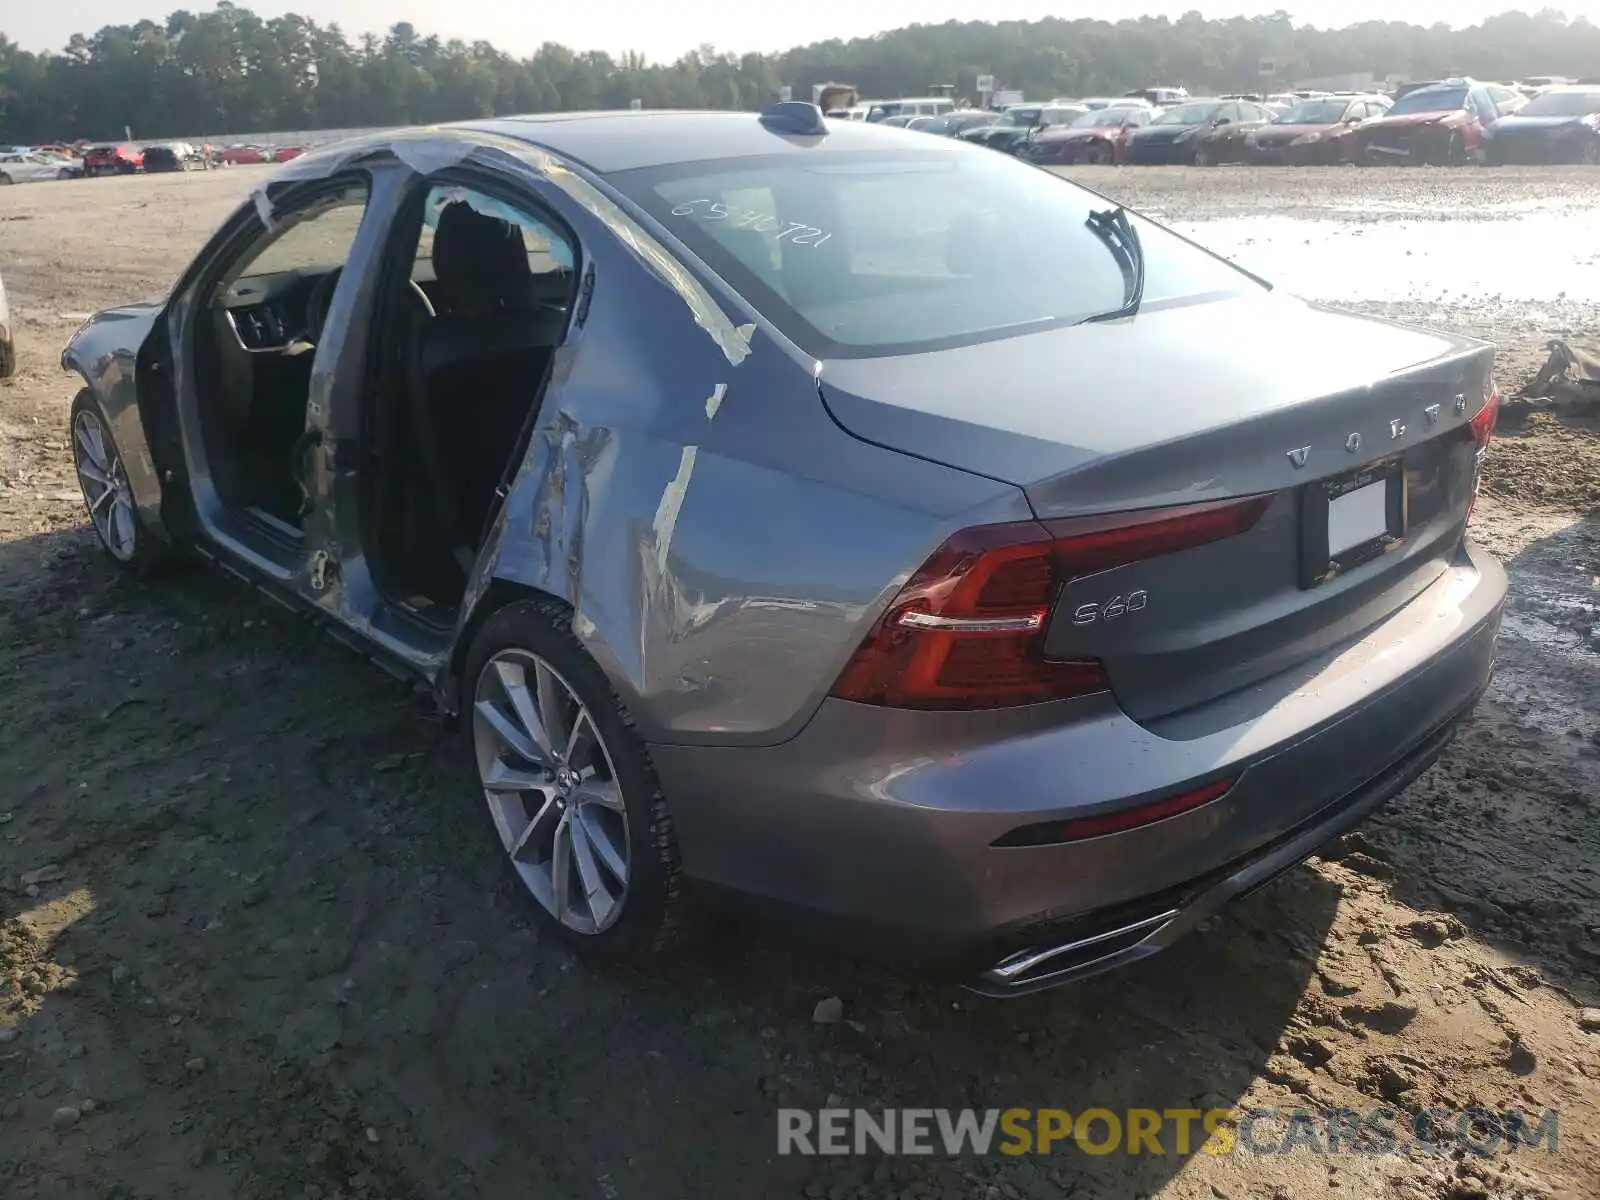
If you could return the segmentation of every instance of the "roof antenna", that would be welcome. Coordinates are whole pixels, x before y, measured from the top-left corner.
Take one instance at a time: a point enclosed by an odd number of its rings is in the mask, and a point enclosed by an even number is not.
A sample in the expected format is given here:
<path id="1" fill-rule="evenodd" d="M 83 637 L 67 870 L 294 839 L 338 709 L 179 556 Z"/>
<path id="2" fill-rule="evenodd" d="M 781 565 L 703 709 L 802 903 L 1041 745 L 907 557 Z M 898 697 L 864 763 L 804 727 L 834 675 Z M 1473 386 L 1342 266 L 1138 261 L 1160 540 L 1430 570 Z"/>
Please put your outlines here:
<path id="1" fill-rule="evenodd" d="M 825 136 L 828 131 L 823 118 L 824 114 L 818 105 L 800 101 L 782 101 L 767 107 L 759 118 L 762 125 L 775 132 L 806 135 Z"/>

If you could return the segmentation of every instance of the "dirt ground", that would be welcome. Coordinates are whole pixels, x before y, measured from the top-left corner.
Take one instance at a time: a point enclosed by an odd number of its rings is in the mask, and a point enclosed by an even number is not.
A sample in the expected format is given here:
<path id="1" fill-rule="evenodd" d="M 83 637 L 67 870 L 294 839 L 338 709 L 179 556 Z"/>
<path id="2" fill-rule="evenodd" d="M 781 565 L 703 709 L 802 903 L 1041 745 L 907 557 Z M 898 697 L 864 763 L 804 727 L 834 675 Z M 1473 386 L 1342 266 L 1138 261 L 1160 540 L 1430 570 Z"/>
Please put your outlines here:
<path id="1" fill-rule="evenodd" d="M 0 264 L 19 326 L 20 376 L 0 388 L 0 1189 L 4 1197 L 738 1198 L 1355 1198 L 1594 1197 L 1600 1186 L 1600 616 L 1600 435 L 1580 407 L 1513 414 L 1495 445 L 1476 534 L 1510 562 L 1515 590 L 1494 687 L 1439 765 L 1363 830 L 1150 963 L 1085 985 L 1005 1004 L 870 971 L 753 925 L 651 975 L 585 966 L 539 936 L 503 865 L 461 757 L 422 699 L 233 582 L 198 571 L 143 585 L 125 581 L 92 546 L 68 456 L 65 415 L 77 385 L 56 366 L 61 345 L 90 310 L 161 291 L 259 174 L 246 168 L 212 174 L 54 184 L 0 190 Z M 1274 1109 L 1558 1109 L 1558 1147 L 1481 1156 L 1403 1139 L 1393 1154 L 1089 1154 L 1061 1147 L 1050 1157 L 808 1159 L 776 1156 L 775 1108 L 839 1106 Z M 1600 208 L 1600 171 L 1084 171 L 1118 198 L 1186 221 L 1267 211 L 1307 219 L 1374 210 L 1373 200 L 1465 206 L 1553 200 Z M 1533 374 L 1552 335 L 1600 343 L 1595 309 L 1461 301 L 1398 312 L 1494 337 L 1508 394 Z M 816 1023 L 814 1005 L 839 998 L 844 1020 Z M 1380 279 L 1364 309 L 1395 312 Z"/>

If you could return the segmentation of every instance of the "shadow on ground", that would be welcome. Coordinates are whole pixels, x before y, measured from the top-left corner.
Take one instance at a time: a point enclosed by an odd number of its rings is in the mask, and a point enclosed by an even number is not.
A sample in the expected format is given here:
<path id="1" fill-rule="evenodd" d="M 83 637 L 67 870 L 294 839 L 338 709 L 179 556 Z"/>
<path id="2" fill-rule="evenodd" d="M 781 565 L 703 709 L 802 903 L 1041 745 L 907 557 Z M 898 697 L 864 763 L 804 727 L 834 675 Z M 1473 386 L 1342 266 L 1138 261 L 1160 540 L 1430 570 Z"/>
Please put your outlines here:
<path id="1" fill-rule="evenodd" d="M 26 1019 L 0 1070 L 10 1108 L 0 1134 L 14 1195 L 316 1195 L 571 1196 L 875 1195 L 924 1183 L 927 1195 L 965 1195 L 989 1176 L 1044 1197 L 1096 1179 L 1110 1196 L 1156 1188 L 1184 1157 L 830 1162 L 775 1156 L 778 1106 L 1230 1108 L 1269 1058 L 1301 996 L 1338 901 L 1333 885 L 1302 870 L 1165 956 L 1108 980 L 1006 1004 L 870 971 L 749 925 L 652 974 L 588 967 L 539 937 L 480 810 L 462 755 L 424 702 L 293 616 L 202 570 L 144 583 L 118 574 L 82 531 L 32 537 L 0 547 L 0 709 L 5 881 L 48 867 L 40 884 L 6 893 L 5 954 Z M 815 1025 L 812 1007 L 827 995 L 845 1002 L 840 1024 Z M 119 1146 L 162 1147 L 134 1173 L 119 1166 Z M 89 1100 L 79 1120 L 57 1113 Z"/>
<path id="2" fill-rule="evenodd" d="M 1514 581 L 1497 658 L 1495 684 L 1442 761 L 1352 840 L 1356 866 L 1390 881 L 1395 897 L 1416 908 L 1450 913 L 1474 934 L 1575 992 L 1583 1004 L 1600 1003 L 1600 879 L 1595 868 L 1600 852 L 1600 644 L 1593 632 L 1600 592 L 1594 581 L 1600 570 L 1600 515 L 1593 514 L 1534 542 L 1505 563 Z M 1439 937 L 1438 931 L 1420 931 L 1424 941 Z"/>

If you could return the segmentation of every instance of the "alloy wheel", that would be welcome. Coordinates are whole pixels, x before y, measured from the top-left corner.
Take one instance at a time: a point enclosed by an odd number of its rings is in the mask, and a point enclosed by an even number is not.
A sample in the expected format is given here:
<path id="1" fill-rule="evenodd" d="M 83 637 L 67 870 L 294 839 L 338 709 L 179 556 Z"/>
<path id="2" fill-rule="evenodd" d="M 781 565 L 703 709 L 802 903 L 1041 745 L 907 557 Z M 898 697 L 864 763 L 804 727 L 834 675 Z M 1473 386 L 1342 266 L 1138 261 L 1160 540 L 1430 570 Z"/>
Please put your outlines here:
<path id="1" fill-rule="evenodd" d="M 73 423 L 73 446 L 76 470 L 95 531 L 112 556 L 123 563 L 132 561 L 137 551 L 137 526 L 132 498 L 121 459 L 103 422 L 92 411 L 78 411 Z"/>
<path id="2" fill-rule="evenodd" d="M 501 841 L 522 881 L 541 906 L 569 930 L 595 936 L 610 927 L 623 912 L 630 877 L 629 822 L 611 754 L 594 719 L 566 679 L 538 654 L 510 647 L 493 655 L 478 675 L 472 715 L 474 748 L 480 781 Z"/>

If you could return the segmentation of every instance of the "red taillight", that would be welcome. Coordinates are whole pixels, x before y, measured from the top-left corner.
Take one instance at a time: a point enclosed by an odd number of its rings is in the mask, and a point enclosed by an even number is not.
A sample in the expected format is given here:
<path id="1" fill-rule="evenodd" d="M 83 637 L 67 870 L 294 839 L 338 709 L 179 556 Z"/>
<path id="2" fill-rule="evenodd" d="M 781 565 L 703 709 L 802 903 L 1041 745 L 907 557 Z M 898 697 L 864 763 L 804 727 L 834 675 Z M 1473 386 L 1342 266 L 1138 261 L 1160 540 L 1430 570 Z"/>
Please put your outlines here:
<path id="1" fill-rule="evenodd" d="M 1069 579 L 1221 540 L 1244 533 L 1254 526 L 1271 503 L 1271 494 L 1241 500 L 1220 501 L 1126 513 L 1057 520 L 1044 523 L 1054 539 L 1054 552 L 1059 567 Z"/>
<path id="2" fill-rule="evenodd" d="M 1051 660 L 1044 655 L 1044 630 L 1057 590 L 1066 580 L 1232 536 L 1250 528 L 1270 504 L 1270 496 L 1117 515 L 972 527 L 949 538 L 908 581 L 860 646 L 831 691 L 837 697 L 881 706 L 926 709 L 970 709 L 1016 706 L 1106 691 L 1108 683 L 1102 664 L 1093 660 Z"/>
<path id="3" fill-rule="evenodd" d="M 997 838 L 992 845 L 999 847 L 1014 847 L 1048 845 L 1087 839 L 1125 831 L 1197 809 L 1220 798 L 1232 789 L 1236 780 L 1225 778 L 1160 800 L 1114 812 L 1018 827 Z"/>
<path id="4" fill-rule="evenodd" d="M 1496 385 L 1491 381 L 1488 387 L 1488 393 L 1481 409 L 1470 419 L 1469 424 L 1475 444 L 1481 450 L 1487 447 L 1493 435 L 1501 403 L 1501 396 Z"/>
<path id="5" fill-rule="evenodd" d="M 1469 427 L 1476 450 L 1472 493 L 1467 513 L 1468 520 L 1473 514 L 1480 491 L 1483 460 L 1494 431 L 1501 403 L 1501 396 L 1492 378 L 1487 385 L 1487 393 L 1483 406 L 1469 421 Z"/>

